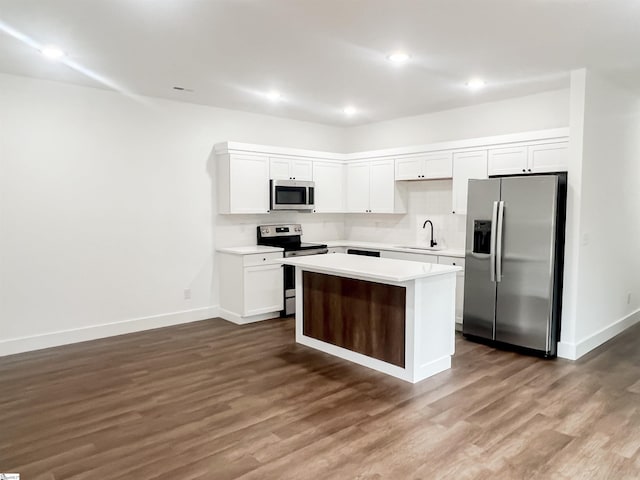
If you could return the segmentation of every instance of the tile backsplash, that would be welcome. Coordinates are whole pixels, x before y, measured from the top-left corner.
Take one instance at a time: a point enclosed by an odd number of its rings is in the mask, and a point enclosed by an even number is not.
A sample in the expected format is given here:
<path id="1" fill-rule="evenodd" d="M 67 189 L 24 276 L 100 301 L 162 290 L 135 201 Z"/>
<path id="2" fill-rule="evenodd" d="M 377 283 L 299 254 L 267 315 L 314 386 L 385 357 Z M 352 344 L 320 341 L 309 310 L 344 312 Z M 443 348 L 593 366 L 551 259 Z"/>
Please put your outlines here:
<path id="1" fill-rule="evenodd" d="M 406 182 L 407 198 L 407 213 L 403 215 L 345 214 L 345 239 L 388 243 L 403 245 L 428 245 L 430 238 L 430 227 L 422 228 L 425 220 L 430 219 L 434 226 L 434 238 L 440 246 L 455 249 L 464 249 L 465 243 L 466 215 L 452 215 L 452 180 L 434 180 Z"/>
<path id="2" fill-rule="evenodd" d="M 407 205 L 407 214 L 316 214 L 292 212 L 274 212 L 267 215 L 217 215 L 215 223 L 216 247 L 256 244 L 256 226 L 262 224 L 285 223 L 302 223 L 305 241 L 323 241 L 344 239 L 388 243 L 398 245 L 428 245 L 430 234 L 429 226 L 422 228 L 425 220 L 430 219 L 434 226 L 434 238 L 441 247 L 456 249 L 464 249 L 466 216 L 452 214 L 452 180 L 446 180 L 405 182 Z"/>

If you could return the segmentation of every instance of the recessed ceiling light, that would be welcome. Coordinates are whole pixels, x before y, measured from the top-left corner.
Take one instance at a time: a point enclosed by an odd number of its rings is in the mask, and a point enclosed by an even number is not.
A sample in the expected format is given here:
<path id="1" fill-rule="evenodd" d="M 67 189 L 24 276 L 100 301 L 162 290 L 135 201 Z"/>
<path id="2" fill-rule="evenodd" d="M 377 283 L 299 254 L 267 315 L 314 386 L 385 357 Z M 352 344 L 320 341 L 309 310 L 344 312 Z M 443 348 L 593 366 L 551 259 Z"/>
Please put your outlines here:
<path id="1" fill-rule="evenodd" d="M 404 52 L 398 51 L 387 56 L 388 60 L 395 64 L 402 64 L 406 62 L 411 58 L 408 54 Z"/>
<path id="2" fill-rule="evenodd" d="M 482 79 L 480 78 L 471 78 L 466 84 L 467 87 L 472 90 L 477 90 L 482 88 L 486 86 L 486 82 Z"/>
<path id="3" fill-rule="evenodd" d="M 65 52 L 60 48 L 56 46 L 52 45 L 48 45 L 41 48 L 40 52 L 47 58 L 51 60 L 58 60 L 65 56 Z"/>
<path id="4" fill-rule="evenodd" d="M 280 92 L 276 91 L 271 91 L 266 94 L 267 99 L 268 99 L 273 102 L 276 102 L 281 100 L 282 98 L 282 96 Z"/>
<path id="5" fill-rule="evenodd" d="M 346 106 L 343 110 L 343 111 L 345 115 L 350 116 L 354 115 L 356 112 L 356 108 L 353 106 Z"/>

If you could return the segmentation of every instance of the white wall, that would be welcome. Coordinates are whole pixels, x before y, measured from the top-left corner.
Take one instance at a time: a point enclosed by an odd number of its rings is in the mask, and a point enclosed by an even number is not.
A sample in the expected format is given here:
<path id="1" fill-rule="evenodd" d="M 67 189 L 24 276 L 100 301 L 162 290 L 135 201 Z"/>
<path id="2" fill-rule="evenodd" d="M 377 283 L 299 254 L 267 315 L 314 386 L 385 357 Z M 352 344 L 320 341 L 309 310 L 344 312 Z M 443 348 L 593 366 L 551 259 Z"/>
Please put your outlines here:
<path id="1" fill-rule="evenodd" d="M 400 146 L 425 144 L 443 141 L 456 140 L 563 127 L 567 127 L 569 123 L 569 89 L 563 89 L 510 99 L 416 116 L 348 128 L 347 147 L 349 152 L 380 149 Z"/>
<path id="2" fill-rule="evenodd" d="M 206 317 L 207 308 L 218 304 L 211 256 L 216 243 L 255 242 L 255 224 L 273 219 L 258 216 L 242 218 L 243 225 L 234 226 L 230 220 L 217 216 L 214 204 L 215 194 L 211 154 L 214 143 L 228 140 L 334 151 L 344 150 L 344 132 L 340 128 L 150 98 L 137 102 L 113 92 L 0 74 L 0 350 L 4 353 L 116 333 L 139 327 L 148 328 L 192 317 Z M 316 216 L 314 226 L 327 229 L 331 236 L 342 236 L 342 216 Z M 186 288 L 191 288 L 191 300 L 183 299 Z M 72 331 L 59 335 L 44 335 L 62 331 Z M 141 321 L 117 325 L 137 318 Z"/>
<path id="3" fill-rule="evenodd" d="M 584 109 L 580 195 L 579 224 L 575 309 L 573 338 L 562 336 L 578 357 L 639 320 L 640 296 L 640 210 L 640 98 L 620 87 L 612 80 L 596 72 L 584 71 L 576 72 L 584 78 Z"/>

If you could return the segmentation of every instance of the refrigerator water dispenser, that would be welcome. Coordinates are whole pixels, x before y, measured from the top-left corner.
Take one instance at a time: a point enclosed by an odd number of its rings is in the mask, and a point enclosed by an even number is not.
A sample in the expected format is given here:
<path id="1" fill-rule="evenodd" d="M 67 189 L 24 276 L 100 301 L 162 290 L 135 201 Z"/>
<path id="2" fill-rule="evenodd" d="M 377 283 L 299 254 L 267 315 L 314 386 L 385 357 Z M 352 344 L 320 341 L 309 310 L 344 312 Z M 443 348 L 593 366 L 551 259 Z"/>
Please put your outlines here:
<path id="1" fill-rule="evenodd" d="M 474 220 L 473 245 L 473 253 L 490 254 L 491 232 L 491 220 Z"/>

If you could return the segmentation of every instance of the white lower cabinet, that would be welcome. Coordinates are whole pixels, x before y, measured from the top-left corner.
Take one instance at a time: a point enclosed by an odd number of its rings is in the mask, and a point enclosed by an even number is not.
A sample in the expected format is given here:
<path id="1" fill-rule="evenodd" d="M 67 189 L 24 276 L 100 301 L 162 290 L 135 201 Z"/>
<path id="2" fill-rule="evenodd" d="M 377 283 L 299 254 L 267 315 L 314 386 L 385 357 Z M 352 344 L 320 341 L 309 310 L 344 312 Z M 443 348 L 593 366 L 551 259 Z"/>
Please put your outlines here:
<path id="1" fill-rule="evenodd" d="M 244 308 L 243 312 L 245 316 L 255 315 L 270 312 L 279 311 L 283 309 L 283 277 L 282 266 L 278 265 L 267 265 L 263 266 L 244 267 Z"/>
<path id="2" fill-rule="evenodd" d="M 438 263 L 445 265 L 459 266 L 463 268 L 463 270 L 456 273 L 456 305 L 455 309 L 456 321 L 460 330 L 461 328 L 463 317 L 464 287 L 464 275 L 465 259 L 456 257 L 438 256 Z"/>
<path id="3" fill-rule="evenodd" d="M 242 324 L 277 317 L 284 307 L 283 272 L 281 262 L 282 252 L 252 254 L 244 255 L 219 252 L 218 257 L 220 277 L 220 317 L 235 323 Z"/>

